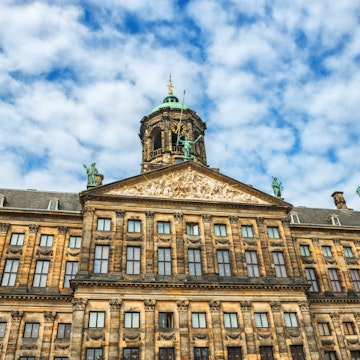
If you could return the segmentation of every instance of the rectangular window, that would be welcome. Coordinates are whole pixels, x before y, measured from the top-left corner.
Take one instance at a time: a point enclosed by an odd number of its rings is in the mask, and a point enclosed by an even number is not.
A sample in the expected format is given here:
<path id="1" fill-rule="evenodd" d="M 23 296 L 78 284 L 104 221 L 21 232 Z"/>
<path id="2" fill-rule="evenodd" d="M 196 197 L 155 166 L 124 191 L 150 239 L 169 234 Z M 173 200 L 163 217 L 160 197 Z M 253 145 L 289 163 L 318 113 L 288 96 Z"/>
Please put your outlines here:
<path id="1" fill-rule="evenodd" d="M 310 256 L 310 250 L 309 245 L 300 245 L 300 252 L 301 256 Z"/>
<path id="2" fill-rule="evenodd" d="M 66 264 L 64 280 L 64 284 L 63 287 L 65 288 L 69 288 L 70 286 L 70 280 L 75 278 L 76 275 L 78 271 L 78 262 L 71 261 L 67 261 Z"/>
<path id="3" fill-rule="evenodd" d="M 110 231 L 111 229 L 111 219 L 107 218 L 98 218 L 97 223 L 97 230 L 100 231 Z"/>
<path id="4" fill-rule="evenodd" d="M 171 249 L 169 248 L 158 248 L 158 274 L 161 275 L 171 275 L 172 273 L 171 260 Z"/>
<path id="5" fill-rule="evenodd" d="M 242 237 L 245 238 L 252 238 L 254 237 L 253 232 L 253 230 L 252 226 L 241 226 Z"/>
<path id="6" fill-rule="evenodd" d="M 341 224 L 339 219 L 338 216 L 333 216 L 331 217 L 332 223 L 333 225 L 340 226 Z"/>
<path id="7" fill-rule="evenodd" d="M 6 322 L 0 322 L 0 338 L 4 338 L 5 337 L 5 333 L 7 324 Z"/>
<path id="8" fill-rule="evenodd" d="M 303 350 L 303 346 L 301 345 L 291 345 L 290 348 L 291 352 L 292 360 L 305 360 L 305 355 Z"/>
<path id="9" fill-rule="evenodd" d="M 267 228 L 268 232 L 268 237 L 271 238 L 280 238 L 279 234 L 279 230 L 278 227 L 269 227 Z"/>
<path id="10" fill-rule="evenodd" d="M 214 232 L 215 236 L 221 236 L 223 237 L 227 235 L 226 226 L 225 224 L 215 224 L 214 227 Z"/>
<path id="11" fill-rule="evenodd" d="M 68 360 L 68 357 L 63 357 L 59 356 L 61 357 L 54 357 L 54 360 Z"/>
<path id="12" fill-rule="evenodd" d="M 58 210 L 58 206 L 59 202 L 58 200 L 51 200 L 53 199 L 49 200 L 48 209 L 51 210 Z"/>
<path id="13" fill-rule="evenodd" d="M 249 277 L 258 277 L 260 276 L 259 271 L 259 267 L 257 255 L 256 251 L 245 251 L 245 256 L 247 268 L 247 272 Z"/>
<path id="14" fill-rule="evenodd" d="M 188 249 L 188 257 L 189 275 L 192 276 L 200 276 L 202 275 L 201 262 L 201 250 L 199 249 Z"/>
<path id="15" fill-rule="evenodd" d="M 273 252 L 272 255 L 275 267 L 275 275 L 280 278 L 283 277 L 287 277 L 286 267 L 285 266 L 285 262 L 283 254 L 283 252 Z"/>
<path id="16" fill-rule="evenodd" d="M 229 360 L 242 360 L 242 358 L 241 347 L 227 347 L 228 359 Z"/>
<path id="17" fill-rule="evenodd" d="M 296 224 L 300 223 L 299 218 L 300 217 L 296 214 L 291 214 L 291 223 Z"/>
<path id="18" fill-rule="evenodd" d="M 175 360 L 174 349 L 175 348 L 159 348 L 159 360 Z"/>
<path id="19" fill-rule="evenodd" d="M 83 239 L 79 236 L 70 236 L 69 243 L 69 248 L 81 248 L 81 239 Z"/>
<path id="20" fill-rule="evenodd" d="M 346 335 L 353 335 L 355 334 L 355 330 L 354 325 L 352 322 L 343 322 L 343 327 L 345 336 Z"/>
<path id="21" fill-rule="evenodd" d="M 19 260 L 17 259 L 7 259 L 5 263 L 5 266 L 2 279 L 1 286 L 15 286 L 18 269 L 19 264 Z"/>
<path id="22" fill-rule="evenodd" d="M 311 285 L 309 292 L 318 292 L 319 290 L 315 269 L 311 268 L 306 268 L 305 270 L 307 282 Z"/>
<path id="23" fill-rule="evenodd" d="M 69 339 L 71 334 L 71 323 L 60 323 L 58 324 L 57 335 L 57 339 Z"/>
<path id="24" fill-rule="evenodd" d="M 346 246 L 343 247 L 344 251 L 344 256 L 348 258 L 353 258 L 354 256 L 353 251 L 352 253 L 352 249 L 353 248 Z"/>
<path id="25" fill-rule="evenodd" d="M 162 329 L 172 329 L 173 327 L 173 313 L 169 312 L 159 312 L 158 316 L 158 320 L 159 328 Z"/>
<path id="26" fill-rule="evenodd" d="M 139 328 L 140 326 L 140 313 L 138 312 L 126 312 L 125 315 L 125 320 L 124 327 L 127 328 Z"/>
<path id="27" fill-rule="evenodd" d="M 24 241 L 24 233 L 13 233 L 11 236 L 10 245 L 13 245 L 22 246 Z"/>
<path id="28" fill-rule="evenodd" d="M 325 354 L 325 360 L 337 360 L 336 352 L 334 351 L 326 351 Z"/>
<path id="29" fill-rule="evenodd" d="M 23 360 L 35 360 L 35 357 L 29 356 L 22 356 L 18 359 Z"/>
<path id="30" fill-rule="evenodd" d="M 187 223 L 186 226 L 186 233 L 187 235 L 191 235 L 198 236 L 199 234 L 199 227 L 198 223 Z"/>
<path id="31" fill-rule="evenodd" d="M 140 260 L 141 254 L 141 248 L 139 247 L 129 247 L 131 246 L 127 247 L 126 262 L 126 274 L 140 274 L 141 266 Z"/>
<path id="32" fill-rule="evenodd" d="M 328 269 L 330 281 L 332 288 L 333 292 L 341 292 L 341 287 L 339 278 L 338 274 L 337 269 Z"/>
<path id="33" fill-rule="evenodd" d="M 272 346 L 260 346 L 259 351 L 260 349 L 260 359 L 263 360 L 274 360 L 273 354 L 273 350 Z"/>
<path id="34" fill-rule="evenodd" d="M 221 276 L 226 277 L 231 276 L 231 269 L 230 264 L 229 251 L 227 250 L 217 250 L 217 256 L 218 266 L 219 276 Z"/>
<path id="35" fill-rule="evenodd" d="M 86 360 L 103 360 L 103 349 L 101 348 L 90 348 L 86 349 Z"/>
<path id="36" fill-rule="evenodd" d="M 297 319 L 296 314 L 297 313 L 287 312 L 285 314 L 284 312 L 285 327 L 292 327 L 290 328 L 298 327 Z"/>
<path id="37" fill-rule="evenodd" d="M 124 348 L 123 351 L 123 359 L 126 360 L 138 360 L 140 359 L 139 354 L 139 348 Z"/>
<path id="38" fill-rule="evenodd" d="M 128 220 L 127 232 L 132 233 L 140 233 L 141 231 L 141 220 Z"/>
<path id="39" fill-rule="evenodd" d="M 195 347 L 194 350 L 194 360 L 209 360 L 209 351 L 207 347 Z"/>
<path id="40" fill-rule="evenodd" d="M 33 281 L 33 287 L 46 287 L 47 278 L 49 269 L 50 261 L 44 260 L 37 260 L 36 262 L 36 266 Z"/>
<path id="41" fill-rule="evenodd" d="M 237 314 L 235 313 L 225 313 L 223 314 L 224 320 L 224 327 L 227 328 L 238 328 Z"/>
<path id="42" fill-rule="evenodd" d="M 319 322 L 318 325 L 319 332 L 320 336 L 329 336 L 330 334 L 330 330 L 329 323 L 327 322 Z"/>
<path id="43" fill-rule="evenodd" d="M 109 246 L 104 246 L 97 245 L 95 246 L 94 263 L 94 268 L 93 272 L 96 274 L 104 274 L 108 273 L 109 253 Z"/>
<path id="44" fill-rule="evenodd" d="M 52 235 L 41 235 L 40 242 L 40 246 L 45 247 L 51 247 L 53 243 L 53 240 L 54 236 Z"/>
<path id="45" fill-rule="evenodd" d="M 38 338 L 40 324 L 38 323 L 25 323 L 24 333 L 23 337 L 26 338 Z"/>
<path id="46" fill-rule="evenodd" d="M 206 328 L 206 314 L 204 313 L 192 313 L 192 328 Z"/>
<path id="47" fill-rule="evenodd" d="M 90 312 L 89 315 L 89 328 L 104 328 L 105 324 L 105 312 Z"/>
<path id="48" fill-rule="evenodd" d="M 254 316 L 255 320 L 255 324 L 257 328 L 268 328 L 269 326 L 268 322 L 267 313 L 255 313 Z"/>
<path id="49" fill-rule="evenodd" d="M 352 279 L 354 286 L 354 288 L 356 292 L 360 292 L 360 277 L 359 270 L 357 269 L 350 269 L 350 275 Z"/>
<path id="50" fill-rule="evenodd" d="M 324 256 L 327 257 L 331 257 L 333 256 L 331 248 L 331 246 L 322 246 L 322 251 Z"/>
<path id="51" fill-rule="evenodd" d="M 157 232 L 160 234 L 170 234 L 170 222 L 158 221 L 157 226 Z"/>
<path id="52" fill-rule="evenodd" d="M 350 351 L 351 359 L 352 360 L 360 360 L 360 350 L 353 350 L 355 351 Z"/>

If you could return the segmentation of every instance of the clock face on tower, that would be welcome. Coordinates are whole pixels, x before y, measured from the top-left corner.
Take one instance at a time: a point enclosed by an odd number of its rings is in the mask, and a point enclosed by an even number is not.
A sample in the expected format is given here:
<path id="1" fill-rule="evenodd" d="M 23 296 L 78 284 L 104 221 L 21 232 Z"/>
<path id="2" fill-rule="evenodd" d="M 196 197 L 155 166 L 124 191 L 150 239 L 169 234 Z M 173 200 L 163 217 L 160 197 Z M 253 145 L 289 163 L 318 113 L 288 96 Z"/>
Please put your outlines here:
<path id="1" fill-rule="evenodd" d="M 183 124 L 178 123 L 174 123 L 171 128 L 172 132 L 176 134 L 184 134 L 186 131 L 186 126 Z"/>

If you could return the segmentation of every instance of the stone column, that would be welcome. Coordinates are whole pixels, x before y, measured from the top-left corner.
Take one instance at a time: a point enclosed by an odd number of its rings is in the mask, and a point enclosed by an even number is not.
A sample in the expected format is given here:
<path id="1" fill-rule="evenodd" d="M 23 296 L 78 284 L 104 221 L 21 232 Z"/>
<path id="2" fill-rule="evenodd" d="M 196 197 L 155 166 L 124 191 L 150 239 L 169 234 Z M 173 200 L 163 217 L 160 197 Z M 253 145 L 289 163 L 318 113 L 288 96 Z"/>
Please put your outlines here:
<path id="1" fill-rule="evenodd" d="M 264 267 L 265 269 L 266 277 L 270 277 L 268 276 L 274 277 L 274 271 L 271 265 L 272 264 L 272 260 L 271 255 L 269 249 L 269 245 L 267 237 L 266 228 L 264 224 L 264 218 L 257 218 L 256 220 L 258 227 L 259 237 L 262 253 Z"/>
<path id="2" fill-rule="evenodd" d="M 79 272 L 78 270 L 77 278 L 84 279 L 89 278 L 90 254 L 91 245 L 92 231 L 92 226 L 94 213 L 95 209 L 85 206 L 83 210 L 83 226 L 82 243 L 80 255 Z"/>
<path id="3" fill-rule="evenodd" d="M 46 360 L 50 359 L 51 344 L 52 338 L 52 334 L 54 321 L 56 317 L 56 312 L 54 311 L 45 311 L 44 314 L 44 328 L 42 341 L 41 350 L 41 355 L 40 359 L 42 360 Z"/>
<path id="4" fill-rule="evenodd" d="M 247 347 L 247 355 L 246 359 L 251 360 L 257 360 L 257 354 L 258 352 L 256 348 L 254 333 L 253 323 L 253 319 L 251 313 L 251 301 L 240 301 L 240 305 L 241 307 L 244 325 L 245 341 L 245 343 Z"/>
<path id="5" fill-rule="evenodd" d="M 275 329 L 277 340 L 279 351 L 279 355 L 280 359 L 288 359 L 288 353 L 285 336 L 284 331 L 282 315 L 281 310 L 281 302 L 279 301 L 271 301 L 270 304 L 272 310 L 272 314 L 275 327 Z"/>
<path id="6" fill-rule="evenodd" d="M 11 314 L 11 319 L 12 317 L 10 332 L 7 347 L 6 353 L 5 360 L 14 360 L 15 358 L 17 343 L 18 338 L 20 338 L 20 336 L 19 332 L 21 320 L 25 312 L 21 311 L 12 311 Z"/>
<path id="7" fill-rule="evenodd" d="M 287 267 L 291 270 L 291 274 L 288 275 L 292 276 L 299 278 L 301 276 L 300 273 L 300 268 L 299 263 L 298 263 L 293 241 L 290 230 L 290 224 L 288 219 L 282 219 L 282 222 L 285 236 L 285 240 L 288 253 L 288 257 L 286 263 L 288 264 Z"/>
<path id="8" fill-rule="evenodd" d="M 319 356 L 318 345 L 316 342 L 316 337 L 314 331 L 313 325 L 312 324 L 311 315 L 309 309 L 309 305 L 307 301 L 299 301 L 298 304 L 301 311 L 304 325 L 304 328 L 307 340 L 310 355 L 310 359 L 314 360 L 318 360 L 320 358 Z"/>
<path id="9" fill-rule="evenodd" d="M 22 257 L 23 261 L 23 269 L 27 269 L 27 276 L 25 276 L 21 277 L 20 282 L 20 286 L 26 288 L 32 284 L 32 270 L 31 272 L 32 267 L 35 268 L 34 256 L 35 252 L 35 244 L 37 233 L 39 229 L 39 225 L 36 225 L 33 224 L 29 225 L 29 234 L 28 238 L 27 245 L 24 252 Z"/>
<path id="10" fill-rule="evenodd" d="M 155 310 L 156 300 L 154 299 L 145 299 L 144 301 L 145 313 L 145 345 L 146 343 L 145 350 L 145 358 L 148 359 L 152 359 L 154 358 L 155 350 L 155 331 L 154 333 L 155 325 Z"/>
<path id="11" fill-rule="evenodd" d="M 59 291 L 60 285 L 61 266 L 57 265 L 60 264 L 64 265 L 67 262 L 63 261 L 64 257 L 65 248 L 66 248 L 65 244 L 65 240 L 66 234 L 68 230 L 68 227 L 63 226 L 59 226 L 58 229 L 59 235 L 58 233 L 58 238 L 56 243 L 55 256 L 54 261 L 52 265 L 53 266 L 52 279 L 48 279 L 50 280 L 51 288 L 55 290 L 55 291 Z"/>
<path id="12" fill-rule="evenodd" d="M 83 337 L 84 319 L 84 315 L 85 309 L 88 299 L 80 298 L 73 298 L 72 301 L 73 306 L 72 327 L 71 346 L 70 351 L 72 360 L 81 360 L 81 354 Z"/>
<path id="13" fill-rule="evenodd" d="M 223 342 L 221 330 L 220 301 L 209 301 L 209 305 L 211 314 L 212 322 L 213 339 L 214 349 L 214 358 L 218 360 L 222 360 L 225 359 L 223 346 Z"/>
<path id="14" fill-rule="evenodd" d="M 177 303 L 179 318 L 180 341 L 181 355 L 181 360 L 189 360 L 190 358 L 190 350 L 189 348 L 190 344 L 189 339 L 188 316 L 188 311 L 189 301 L 187 300 L 178 300 Z"/>
<path id="15" fill-rule="evenodd" d="M 207 214 L 203 214 L 202 217 L 203 222 L 204 226 L 205 248 L 206 254 L 207 269 L 203 269 L 206 271 L 204 271 L 205 275 L 213 275 L 215 274 L 215 270 L 214 247 L 212 241 L 212 235 L 211 222 L 212 216 Z"/>
<path id="16" fill-rule="evenodd" d="M 123 210 L 116 210 L 116 226 L 114 246 L 114 276 L 116 276 L 120 278 L 122 277 L 122 258 L 123 254 L 124 234 L 124 221 L 125 211 Z"/>
<path id="17" fill-rule="evenodd" d="M 154 249 L 154 212 L 150 211 L 145 211 L 146 217 L 146 237 L 145 241 L 146 245 L 146 262 L 145 279 L 148 280 L 155 280 L 154 269 L 154 256 L 155 258 Z"/>
<path id="18" fill-rule="evenodd" d="M 234 269 L 234 275 L 239 276 L 243 276 L 248 274 L 245 271 L 245 256 L 243 246 L 240 235 L 239 230 L 238 220 L 238 216 L 230 216 L 231 231 L 232 233 L 233 244 L 235 263 L 236 267 Z"/>
<path id="19" fill-rule="evenodd" d="M 180 277 L 185 277 L 185 257 L 187 257 L 187 253 L 185 256 L 184 238 L 183 233 L 183 225 L 182 221 L 184 216 L 180 213 L 174 213 L 175 226 L 176 236 L 176 248 L 177 256 L 177 269 L 178 277 L 180 274 Z"/>
<path id="20" fill-rule="evenodd" d="M 122 299 L 109 299 L 110 309 L 110 323 L 109 346 L 109 360 L 115 360 L 119 359 L 119 342 L 120 336 L 119 338 L 120 324 L 120 311 L 122 303 Z"/>
<path id="21" fill-rule="evenodd" d="M 332 319 L 337 340 L 341 357 L 343 360 L 348 359 L 347 347 L 346 345 L 344 336 L 341 328 L 340 319 L 340 314 L 336 312 L 330 314 L 330 315 Z"/>

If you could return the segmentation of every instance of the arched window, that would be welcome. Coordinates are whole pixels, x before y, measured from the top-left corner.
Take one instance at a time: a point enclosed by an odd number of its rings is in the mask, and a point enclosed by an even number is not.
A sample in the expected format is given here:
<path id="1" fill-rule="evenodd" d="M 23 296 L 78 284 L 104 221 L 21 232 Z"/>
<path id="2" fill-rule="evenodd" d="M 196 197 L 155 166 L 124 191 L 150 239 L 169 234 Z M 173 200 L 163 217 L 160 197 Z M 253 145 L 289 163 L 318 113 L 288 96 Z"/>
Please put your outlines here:
<path id="1" fill-rule="evenodd" d="M 152 138 L 153 146 L 153 150 L 161 149 L 162 147 L 161 130 L 160 128 L 157 128 L 153 129 L 151 137 Z"/>

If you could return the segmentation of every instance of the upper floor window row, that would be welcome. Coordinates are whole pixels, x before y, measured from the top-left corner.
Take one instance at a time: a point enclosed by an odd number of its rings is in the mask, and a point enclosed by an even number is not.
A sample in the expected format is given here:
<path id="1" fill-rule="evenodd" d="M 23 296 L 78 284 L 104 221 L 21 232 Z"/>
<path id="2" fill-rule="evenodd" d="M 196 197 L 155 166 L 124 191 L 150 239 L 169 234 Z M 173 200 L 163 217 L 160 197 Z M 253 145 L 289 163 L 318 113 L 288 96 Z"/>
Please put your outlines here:
<path id="1" fill-rule="evenodd" d="M 278 227 L 270 226 L 267 229 L 269 239 L 270 238 L 280 238 L 279 229 Z"/>
<path id="2" fill-rule="evenodd" d="M 13 245 L 22 246 L 24 242 L 24 238 L 25 234 L 23 233 L 12 233 L 10 241 L 10 245 Z"/>

